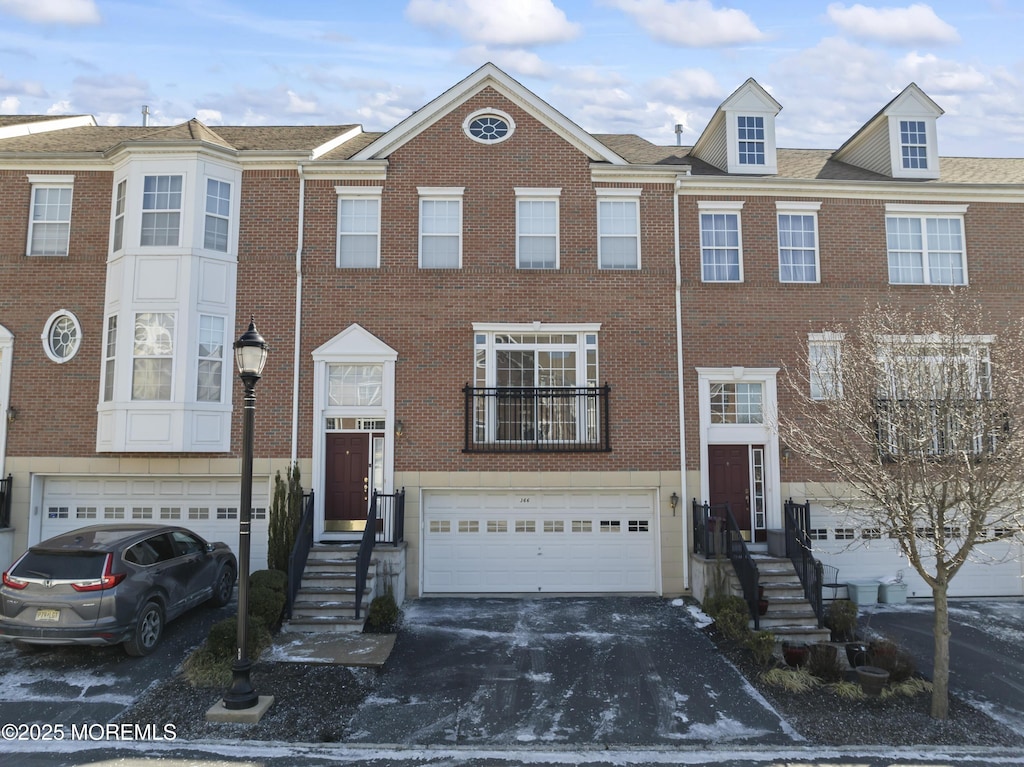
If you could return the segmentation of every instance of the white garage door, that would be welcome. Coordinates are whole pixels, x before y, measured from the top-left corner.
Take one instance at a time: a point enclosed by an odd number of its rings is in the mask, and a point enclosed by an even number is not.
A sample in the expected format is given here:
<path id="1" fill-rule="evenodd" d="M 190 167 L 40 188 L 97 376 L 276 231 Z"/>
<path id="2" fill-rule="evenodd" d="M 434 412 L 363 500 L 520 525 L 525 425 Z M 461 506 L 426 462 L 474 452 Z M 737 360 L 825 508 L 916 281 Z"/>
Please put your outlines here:
<path id="1" fill-rule="evenodd" d="M 124 522 L 179 525 L 193 530 L 209 541 L 223 541 L 237 551 L 239 538 L 238 517 L 240 487 L 238 478 L 184 477 L 61 476 L 44 478 L 40 540 L 88 525 Z M 267 553 L 267 479 L 254 481 L 251 551 L 251 570 L 266 568 Z"/>
<path id="2" fill-rule="evenodd" d="M 657 543 L 653 491 L 513 492 L 507 491 L 426 491 L 424 495 L 423 593 L 510 593 L 657 592 Z"/>

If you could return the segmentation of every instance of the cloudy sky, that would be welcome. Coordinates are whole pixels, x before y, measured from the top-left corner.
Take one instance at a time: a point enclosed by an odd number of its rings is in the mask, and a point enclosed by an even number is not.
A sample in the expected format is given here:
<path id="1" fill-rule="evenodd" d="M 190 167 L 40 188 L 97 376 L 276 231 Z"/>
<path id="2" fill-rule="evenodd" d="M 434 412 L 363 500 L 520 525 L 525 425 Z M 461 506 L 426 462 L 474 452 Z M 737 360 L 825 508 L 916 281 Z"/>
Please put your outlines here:
<path id="1" fill-rule="evenodd" d="M 832 2 L 825 0 L 130 0 L 0 0 L 0 114 L 93 114 L 103 124 L 139 124 L 141 105 L 149 105 L 152 124 L 171 124 L 196 117 L 211 125 L 359 123 L 367 130 L 385 130 L 490 60 L 588 131 L 637 133 L 658 144 L 674 144 L 673 125 L 684 123 L 683 144 L 692 144 L 717 106 L 748 77 L 754 77 L 784 106 L 778 124 L 780 147 L 836 148 L 910 82 L 916 82 L 946 111 L 939 123 L 940 153 L 949 156 L 1024 156 L 1024 3 L 1019 0 L 961 0 Z"/>

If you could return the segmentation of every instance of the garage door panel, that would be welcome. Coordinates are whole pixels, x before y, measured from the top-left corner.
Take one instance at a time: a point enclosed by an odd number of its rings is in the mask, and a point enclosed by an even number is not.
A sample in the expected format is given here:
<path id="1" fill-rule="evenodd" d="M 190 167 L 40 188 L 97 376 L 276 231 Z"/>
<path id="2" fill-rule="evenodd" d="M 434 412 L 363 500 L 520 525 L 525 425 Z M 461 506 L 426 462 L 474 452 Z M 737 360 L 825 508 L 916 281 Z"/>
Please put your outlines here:
<path id="1" fill-rule="evenodd" d="M 656 553 L 652 491 L 611 491 L 593 492 L 543 491 L 426 492 L 424 499 L 424 593 L 525 592 L 656 592 Z"/>

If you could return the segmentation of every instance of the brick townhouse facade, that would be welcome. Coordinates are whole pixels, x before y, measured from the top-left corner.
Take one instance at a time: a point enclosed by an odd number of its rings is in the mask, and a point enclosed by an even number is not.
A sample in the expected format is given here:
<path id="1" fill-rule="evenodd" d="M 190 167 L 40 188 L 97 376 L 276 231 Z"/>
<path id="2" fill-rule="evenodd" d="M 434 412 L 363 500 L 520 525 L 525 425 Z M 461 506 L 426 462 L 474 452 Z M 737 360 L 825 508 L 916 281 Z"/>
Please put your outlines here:
<path id="1" fill-rule="evenodd" d="M 656 146 L 636 136 L 589 134 L 493 65 L 486 65 L 384 133 L 365 133 L 356 125 L 297 127 L 99 127 L 89 118 L 0 117 L 0 408 L 0 468 L 12 477 L 11 552 L 62 529 L 117 519 L 174 520 L 229 543 L 237 533 L 241 395 L 229 349 L 251 315 L 272 348 L 257 394 L 254 565 L 266 559 L 265 523 L 274 474 L 296 461 L 315 500 L 314 536 L 318 541 L 346 541 L 359 534 L 370 493 L 405 490 L 405 593 L 689 593 L 691 586 L 690 500 L 733 503 L 754 547 L 761 548 L 787 497 L 812 500 L 823 556 L 872 578 L 897 572 L 902 561 L 889 540 L 843 552 L 849 534 L 812 495 L 817 477 L 782 445 L 763 415 L 788 404 L 784 370 L 807 365 L 808 344 L 828 343 L 825 326 L 891 294 L 923 302 L 950 284 L 981 291 L 992 308 L 1019 313 L 1024 160 L 941 158 L 937 155 L 939 109 L 917 86 L 908 86 L 837 151 L 778 149 L 774 133 L 781 105 L 752 79 L 725 100 L 693 147 Z M 887 225 L 939 223 L 949 238 L 942 265 L 896 258 L 886 240 Z M 1005 564 L 964 575 L 961 594 L 1022 594 L 1021 561 L 1017 549 Z"/>

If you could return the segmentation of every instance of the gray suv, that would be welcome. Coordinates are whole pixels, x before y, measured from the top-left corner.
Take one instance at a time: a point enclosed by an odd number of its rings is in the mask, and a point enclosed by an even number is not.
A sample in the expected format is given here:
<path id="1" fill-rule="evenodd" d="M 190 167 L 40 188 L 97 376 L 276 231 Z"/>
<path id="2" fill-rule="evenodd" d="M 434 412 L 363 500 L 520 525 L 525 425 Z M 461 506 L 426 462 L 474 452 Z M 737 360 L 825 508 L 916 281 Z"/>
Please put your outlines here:
<path id="1" fill-rule="evenodd" d="M 9 640 L 21 647 L 45 644 L 109 645 L 123 643 L 127 654 L 141 656 L 153 651 L 162 634 L 165 623 L 204 601 L 219 607 L 230 602 L 237 570 L 236 558 L 225 543 L 209 543 L 193 532 L 181 527 L 127 524 L 89 526 L 48 539 L 29 548 L 3 575 L 0 590 L 0 640 Z"/>

